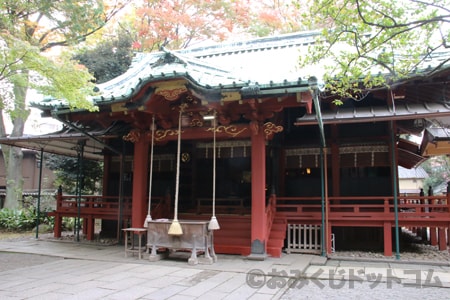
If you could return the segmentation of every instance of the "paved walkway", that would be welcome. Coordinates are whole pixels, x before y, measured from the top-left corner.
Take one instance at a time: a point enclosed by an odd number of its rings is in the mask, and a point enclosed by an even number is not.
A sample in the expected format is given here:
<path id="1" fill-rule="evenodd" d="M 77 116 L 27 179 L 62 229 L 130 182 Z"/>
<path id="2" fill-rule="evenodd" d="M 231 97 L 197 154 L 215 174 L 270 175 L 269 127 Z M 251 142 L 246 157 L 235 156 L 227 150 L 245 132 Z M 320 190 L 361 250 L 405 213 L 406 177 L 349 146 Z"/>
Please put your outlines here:
<path id="1" fill-rule="evenodd" d="M 450 298 L 450 267 L 446 265 L 429 265 L 409 263 L 391 262 L 328 260 L 319 256 L 295 254 L 285 255 L 281 258 L 268 258 L 263 261 L 250 260 L 240 256 L 219 255 L 216 263 L 209 265 L 200 264 L 193 266 L 187 264 L 188 255 L 184 253 L 177 254 L 168 259 L 152 262 L 147 259 L 139 260 L 136 256 L 125 258 L 123 246 L 101 246 L 79 243 L 30 239 L 23 241 L 0 241 L 0 263 L 3 256 L 6 268 L 0 268 L 0 299 L 191 299 L 343 299 L 383 299 L 397 295 L 402 298 L 423 299 L 433 295 L 437 299 Z"/>

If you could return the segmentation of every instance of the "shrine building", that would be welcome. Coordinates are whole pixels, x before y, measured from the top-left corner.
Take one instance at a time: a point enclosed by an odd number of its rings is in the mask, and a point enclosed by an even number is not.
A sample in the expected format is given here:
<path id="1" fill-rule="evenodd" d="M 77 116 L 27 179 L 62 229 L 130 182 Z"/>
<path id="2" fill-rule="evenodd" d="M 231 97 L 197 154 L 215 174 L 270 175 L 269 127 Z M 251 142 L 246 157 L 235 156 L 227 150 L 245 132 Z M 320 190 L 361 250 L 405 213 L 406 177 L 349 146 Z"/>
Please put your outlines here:
<path id="1" fill-rule="evenodd" d="M 450 64 L 445 64 L 436 72 L 424 76 L 419 70 L 416 76 L 357 93 L 352 97 L 343 98 L 324 89 L 321 80 L 323 69 L 299 68 L 298 57 L 308 55 L 308 48 L 317 38 L 316 32 L 303 32 L 259 39 L 172 51 L 137 53 L 128 71 L 111 81 L 98 85 L 91 100 L 97 110 L 71 109 L 63 99 L 47 99 L 33 103 L 45 117 L 58 119 L 65 125 L 62 131 L 42 136 L 0 139 L 1 143 L 104 162 L 103 195 L 66 195 L 61 187 L 55 212 L 55 236 L 61 236 L 61 217 L 81 217 L 86 238 L 94 240 L 94 221 L 102 220 L 101 234 L 122 238 L 123 228 L 142 228 L 148 214 L 154 219 L 207 220 L 216 217 L 221 229 L 214 230 L 214 247 L 216 253 L 261 257 L 279 257 L 285 252 L 330 254 L 334 251 L 362 247 L 391 256 L 398 251 L 398 232 L 403 228 L 427 239 L 442 250 L 447 248 L 450 237 L 450 204 L 446 195 L 401 195 L 398 186 L 398 167 L 414 168 L 432 155 L 449 154 L 447 127 L 450 123 Z M 432 67 L 449 58 L 449 53 L 443 53 L 430 60 Z M 413 142 L 406 136 L 415 136 L 423 142 Z M 336 105 L 334 100 L 341 100 L 344 104 Z"/>

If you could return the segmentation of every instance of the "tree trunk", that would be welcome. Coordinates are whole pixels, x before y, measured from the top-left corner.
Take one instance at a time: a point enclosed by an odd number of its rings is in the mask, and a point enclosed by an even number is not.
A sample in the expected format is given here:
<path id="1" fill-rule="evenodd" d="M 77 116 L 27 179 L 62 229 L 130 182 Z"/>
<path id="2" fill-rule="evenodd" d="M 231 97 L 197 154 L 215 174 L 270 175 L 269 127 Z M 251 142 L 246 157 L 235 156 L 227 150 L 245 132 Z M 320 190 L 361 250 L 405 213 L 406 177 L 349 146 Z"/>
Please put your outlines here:
<path id="1" fill-rule="evenodd" d="M 14 147 L 10 147 L 9 155 L 8 160 L 8 165 L 6 169 L 7 176 L 6 189 L 6 196 L 4 206 L 5 208 L 16 209 L 21 207 L 22 196 L 23 192 L 23 183 L 22 166 L 23 154 L 21 148 Z"/>
<path id="2" fill-rule="evenodd" d="M 6 131 L 3 114 L 4 110 L 3 109 L 3 104 L 0 108 L 0 137 L 6 137 Z M 5 170 L 5 174 L 6 172 L 8 159 L 7 159 L 10 147 L 5 145 L 0 145 L 2 154 L 2 158 L 4 162 Z M 5 103 L 4 99 L 3 98 L 1 94 L 0 96 L 0 103 Z M 0 209 L 3 208 L 4 204 L 3 202 L 3 205 L 0 206 Z M 6 185 L 6 176 L 5 178 L 5 187 Z"/>
<path id="3" fill-rule="evenodd" d="M 6 208 L 16 209 L 20 207 L 23 193 L 23 182 L 22 165 L 23 157 L 22 148 L 3 146 L 2 148 L 5 161 L 6 173 L 6 196 L 4 206 Z M 23 135 L 25 122 L 29 115 L 29 112 L 26 107 L 26 99 L 27 87 L 25 86 L 14 85 L 14 109 L 11 115 L 13 126 L 11 137 L 19 137 Z"/>

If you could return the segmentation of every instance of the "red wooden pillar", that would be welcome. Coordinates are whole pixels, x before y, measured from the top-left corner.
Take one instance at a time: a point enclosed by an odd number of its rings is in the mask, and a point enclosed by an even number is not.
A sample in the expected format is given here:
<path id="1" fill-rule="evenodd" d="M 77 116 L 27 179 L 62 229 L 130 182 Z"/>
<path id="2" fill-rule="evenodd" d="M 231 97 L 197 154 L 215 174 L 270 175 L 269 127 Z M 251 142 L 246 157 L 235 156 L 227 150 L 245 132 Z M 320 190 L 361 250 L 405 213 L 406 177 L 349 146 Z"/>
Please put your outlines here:
<path id="1" fill-rule="evenodd" d="M 446 229 L 442 227 L 439 227 L 438 230 L 438 243 L 439 249 L 440 251 L 447 250 L 446 230 Z"/>
<path id="2" fill-rule="evenodd" d="M 392 248 L 392 226 L 390 222 L 384 222 L 384 256 L 385 256 L 389 257 L 393 255 Z"/>
<path id="3" fill-rule="evenodd" d="M 279 165 L 279 174 L 278 172 L 279 178 L 279 185 L 278 196 L 285 196 L 286 194 L 285 185 L 286 187 L 285 181 L 286 175 L 285 177 L 286 171 L 286 152 L 284 148 L 281 152 L 281 154 L 278 161 Z"/>
<path id="4" fill-rule="evenodd" d="M 62 217 L 58 212 L 59 210 L 62 206 L 62 189 L 60 185 L 56 196 L 56 210 L 54 224 L 54 237 L 58 238 L 61 237 L 62 231 Z"/>
<path id="5" fill-rule="evenodd" d="M 263 128 L 257 125 L 253 124 L 253 133 L 251 137 L 252 148 L 251 151 L 251 166 L 252 170 L 251 174 L 252 188 L 251 219 L 251 256 L 257 257 L 261 256 L 262 257 L 266 255 L 266 248 L 267 244 L 266 237 L 266 218 L 265 214 L 266 204 L 265 190 L 266 180 L 266 157 L 265 138 Z"/>
<path id="6" fill-rule="evenodd" d="M 430 241 L 431 245 L 436 246 L 438 245 L 437 232 L 437 228 L 435 227 L 430 227 Z"/>
<path id="7" fill-rule="evenodd" d="M 134 147 L 133 174 L 132 208 L 132 222 L 131 226 L 134 228 L 142 228 L 144 223 L 145 217 L 147 213 L 147 201 L 148 169 L 148 161 L 149 145 L 148 141 L 139 140 L 135 142 Z"/>
<path id="8" fill-rule="evenodd" d="M 54 237 L 57 238 L 61 237 L 62 231 L 62 216 L 58 213 L 55 214 L 54 225 Z"/>
<path id="9" fill-rule="evenodd" d="M 86 223 L 87 224 L 83 227 L 86 227 L 86 230 L 87 240 L 94 240 L 95 228 L 95 219 L 92 217 L 89 217 L 84 219 L 84 220 Z"/>

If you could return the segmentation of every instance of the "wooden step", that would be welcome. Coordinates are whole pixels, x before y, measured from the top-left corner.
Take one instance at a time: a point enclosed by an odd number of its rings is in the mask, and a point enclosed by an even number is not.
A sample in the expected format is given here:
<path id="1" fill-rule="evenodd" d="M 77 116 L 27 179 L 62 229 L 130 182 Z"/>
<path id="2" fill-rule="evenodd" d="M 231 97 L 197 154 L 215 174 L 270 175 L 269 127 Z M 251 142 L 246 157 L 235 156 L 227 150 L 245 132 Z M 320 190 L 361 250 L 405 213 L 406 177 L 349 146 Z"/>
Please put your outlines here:
<path id="1" fill-rule="evenodd" d="M 246 256 L 250 255 L 251 251 L 251 247 L 249 246 L 224 244 L 215 244 L 214 248 L 217 254 L 230 254 Z"/>
<path id="2" fill-rule="evenodd" d="M 250 254 L 251 250 L 251 216 L 231 215 L 215 215 L 220 225 L 220 229 L 214 232 L 214 247 L 217 254 L 233 254 L 246 256 Z"/>
<path id="3" fill-rule="evenodd" d="M 251 241 L 250 237 L 246 238 L 240 237 L 219 237 L 215 236 L 214 239 L 214 244 L 216 245 L 221 244 L 228 245 L 226 244 L 238 245 L 249 246 Z"/>
<path id="4" fill-rule="evenodd" d="M 246 256 L 250 255 L 251 251 L 251 216 L 247 215 L 215 215 L 220 225 L 220 229 L 214 232 L 214 246 L 216 254 L 232 254 Z M 272 257 L 281 257 L 286 235 L 286 222 L 284 218 L 275 218 L 273 222 L 272 227 L 267 244 L 267 254 Z M 212 216 L 204 214 L 189 214 L 183 213 L 179 219 L 190 220 L 209 220 Z"/>
<path id="5" fill-rule="evenodd" d="M 286 219 L 283 217 L 278 217 L 276 216 L 273 221 L 273 224 L 287 224 Z"/>
<path id="6" fill-rule="evenodd" d="M 218 229 L 214 234 L 215 241 L 216 240 L 223 240 L 237 238 L 250 240 L 252 236 L 251 236 L 250 232 L 247 232 L 242 230 L 238 232 L 234 231 L 228 231 L 221 229 L 219 230 L 221 231 L 220 233 Z"/>
<path id="7" fill-rule="evenodd" d="M 286 236 L 287 223 L 285 218 L 275 216 L 273 221 L 269 238 L 267 245 L 267 254 L 273 257 L 281 257 L 283 248 L 284 247 L 284 243 Z"/>
<path id="8" fill-rule="evenodd" d="M 267 255 L 268 255 L 275 258 L 280 258 L 282 255 L 282 248 L 278 247 L 267 247 Z"/>
<path id="9" fill-rule="evenodd" d="M 270 239 L 267 244 L 268 244 L 268 247 L 283 247 L 284 245 L 284 240 L 282 239 Z"/>

